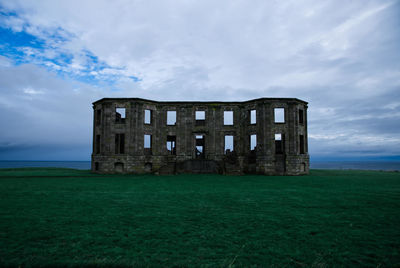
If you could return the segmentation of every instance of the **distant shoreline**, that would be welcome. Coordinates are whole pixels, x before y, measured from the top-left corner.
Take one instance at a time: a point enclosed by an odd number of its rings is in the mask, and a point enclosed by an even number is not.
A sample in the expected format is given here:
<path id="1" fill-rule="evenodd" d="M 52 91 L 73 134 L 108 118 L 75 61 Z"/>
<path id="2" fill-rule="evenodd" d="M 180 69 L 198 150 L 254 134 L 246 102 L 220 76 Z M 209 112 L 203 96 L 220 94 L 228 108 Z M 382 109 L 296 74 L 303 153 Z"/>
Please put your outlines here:
<path id="1" fill-rule="evenodd" d="M 347 169 L 352 170 L 352 169 L 361 170 L 373 170 L 400 171 L 400 161 L 310 161 L 310 169 L 338 169 L 343 170 Z M 87 170 L 91 168 L 91 161 L 22 161 L 4 160 L 0 160 L 0 168 L 13 168 L 36 167 L 46 167 L 67 168 L 71 168 L 83 170 Z"/>

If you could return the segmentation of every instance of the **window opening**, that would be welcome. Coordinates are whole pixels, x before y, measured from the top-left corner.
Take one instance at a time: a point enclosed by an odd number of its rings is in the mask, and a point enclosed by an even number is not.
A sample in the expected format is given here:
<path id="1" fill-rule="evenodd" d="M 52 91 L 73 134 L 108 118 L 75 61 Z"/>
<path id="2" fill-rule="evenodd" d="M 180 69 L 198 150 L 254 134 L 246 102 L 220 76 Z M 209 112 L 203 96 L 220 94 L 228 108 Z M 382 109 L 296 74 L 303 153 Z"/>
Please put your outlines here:
<path id="1" fill-rule="evenodd" d="M 251 135 L 250 136 L 250 150 L 252 151 L 256 149 L 257 143 L 257 135 L 255 134 Z"/>
<path id="2" fill-rule="evenodd" d="M 299 124 L 303 124 L 304 122 L 304 111 L 300 109 L 299 112 Z"/>
<path id="3" fill-rule="evenodd" d="M 167 125 L 176 125 L 176 111 L 167 111 Z"/>
<path id="4" fill-rule="evenodd" d="M 251 110 L 250 113 L 250 124 L 256 124 L 256 110 Z"/>
<path id="5" fill-rule="evenodd" d="M 95 162 L 95 171 L 99 171 L 99 162 Z"/>
<path id="6" fill-rule="evenodd" d="M 275 153 L 278 154 L 283 154 L 284 150 L 284 145 L 283 141 L 284 139 L 284 135 L 280 133 L 276 133 L 278 134 L 275 134 Z"/>
<path id="7" fill-rule="evenodd" d="M 196 126 L 204 126 L 205 124 L 205 111 L 196 111 L 195 114 Z"/>
<path id="8" fill-rule="evenodd" d="M 169 136 L 168 134 L 167 139 L 167 144 L 166 144 L 168 152 L 172 155 L 176 155 L 176 136 Z"/>
<path id="9" fill-rule="evenodd" d="M 145 134 L 144 137 L 144 148 L 149 149 L 147 148 L 151 148 L 151 135 Z"/>
<path id="10" fill-rule="evenodd" d="M 275 108 L 274 111 L 274 115 L 275 123 L 283 123 L 285 122 L 284 113 L 285 115 L 284 108 Z"/>
<path id="11" fill-rule="evenodd" d="M 253 134 L 249 136 L 250 151 L 248 155 L 248 163 L 251 164 L 255 164 L 257 161 L 256 148 L 257 150 L 257 139 L 256 134 Z"/>
<path id="12" fill-rule="evenodd" d="M 101 110 L 99 109 L 100 110 L 96 110 L 96 125 L 100 125 L 101 123 Z"/>
<path id="13" fill-rule="evenodd" d="M 303 172 L 307 171 L 306 170 L 306 164 L 305 163 L 301 163 L 300 167 L 300 171 Z"/>
<path id="14" fill-rule="evenodd" d="M 145 110 L 144 119 L 144 124 L 151 124 L 152 115 L 152 111 L 147 109 Z"/>
<path id="15" fill-rule="evenodd" d="M 224 125 L 233 125 L 233 111 L 224 111 Z"/>
<path id="16" fill-rule="evenodd" d="M 300 154 L 304 154 L 305 152 L 304 147 L 305 149 L 304 144 L 304 135 L 299 135 L 299 139 L 300 143 L 299 141 L 300 149 Z"/>
<path id="17" fill-rule="evenodd" d="M 196 158 L 204 158 L 205 152 L 205 136 L 203 135 L 196 135 L 195 138 L 195 154 Z"/>
<path id="18" fill-rule="evenodd" d="M 225 135 L 224 152 L 226 154 L 231 153 L 229 152 L 233 152 L 234 148 L 234 136 L 232 135 Z"/>
<path id="19" fill-rule="evenodd" d="M 116 162 L 114 165 L 115 171 L 118 173 L 122 173 L 124 170 L 124 164 L 121 162 Z"/>
<path id="20" fill-rule="evenodd" d="M 115 134 L 115 153 L 118 154 L 124 154 L 125 152 L 125 134 L 121 133 L 119 134 Z"/>
<path id="21" fill-rule="evenodd" d="M 144 167 L 144 171 L 147 172 L 151 172 L 152 170 L 152 163 L 148 162 L 146 163 L 145 163 Z"/>
<path id="22" fill-rule="evenodd" d="M 144 136 L 144 154 L 147 155 L 151 155 L 152 153 L 152 135 L 146 134 Z"/>
<path id="23" fill-rule="evenodd" d="M 95 148 L 95 152 L 96 154 L 100 154 L 100 147 L 101 141 L 101 137 L 100 135 L 96 135 Z"/>
<path id="24" fill-rule="evenodd" d="M 124 108 L 118 108 L 117 106 L 116 111 L 116 123 L 125 123 L 126 113 L 126 109 Z"/>

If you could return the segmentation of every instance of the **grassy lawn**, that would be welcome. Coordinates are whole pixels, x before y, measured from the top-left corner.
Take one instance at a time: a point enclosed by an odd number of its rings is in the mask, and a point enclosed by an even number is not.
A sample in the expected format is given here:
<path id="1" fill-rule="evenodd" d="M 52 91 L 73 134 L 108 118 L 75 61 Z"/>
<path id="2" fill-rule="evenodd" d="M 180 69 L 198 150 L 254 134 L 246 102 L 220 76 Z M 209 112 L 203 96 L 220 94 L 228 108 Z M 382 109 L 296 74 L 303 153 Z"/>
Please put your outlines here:
<path id="1" fill-rule="evenodd" d="M 30 168 L 26 169 L 0 169 L 0 266 L 164 266 L 258 267 L 273 266 L 369 266 L 373 267 L 400 266 L 400 172 L 313 170 L 309 176 L 237 176 L 203 175 L 153 176 L 94 175 L 89 172 L 69 169 Z"/>

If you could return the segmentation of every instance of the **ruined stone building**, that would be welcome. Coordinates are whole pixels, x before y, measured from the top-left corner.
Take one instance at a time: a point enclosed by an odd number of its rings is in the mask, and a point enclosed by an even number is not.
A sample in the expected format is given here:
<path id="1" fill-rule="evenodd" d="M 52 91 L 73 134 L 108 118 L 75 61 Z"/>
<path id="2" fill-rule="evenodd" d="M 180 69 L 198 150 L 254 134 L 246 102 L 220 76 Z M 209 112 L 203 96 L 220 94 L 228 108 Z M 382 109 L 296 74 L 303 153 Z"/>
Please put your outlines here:
<path id="1" fill-rule="evenodd" d="M 263 98 L 240 102 L 202 102 L 172 101 L 164 102 L 135 98 L 104 98 L 93 103 L 94 114 L 92 171 L 100 173 L 149 173 L 164 174 L 187 173 L 255 174 L 278 175 L 294 175 L 307 174 L 309 170 L 309 163 L 307 129 L 307 102 L 294 98 Z"/>

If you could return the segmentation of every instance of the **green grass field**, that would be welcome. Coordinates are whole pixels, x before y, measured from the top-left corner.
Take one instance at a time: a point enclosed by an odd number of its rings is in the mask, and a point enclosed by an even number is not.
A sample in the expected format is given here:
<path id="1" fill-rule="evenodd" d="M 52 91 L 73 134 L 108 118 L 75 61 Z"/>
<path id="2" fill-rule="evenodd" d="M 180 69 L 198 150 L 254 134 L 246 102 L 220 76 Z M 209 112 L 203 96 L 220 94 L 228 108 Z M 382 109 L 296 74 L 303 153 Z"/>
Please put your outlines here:
<path id="1" fill-rule="evenodd" d="M 69 169 L 30 168 L 26 169 L 0 169 L 0 266 L 108 266 L 161 266 L 258 267 L 273 266 L 277 267 L 342 266 L 400 267 L 400 173 L 372 171 L 344 171 L 312 170 L 309 176 L 237 176 L 203 175 L 153 176 L 94 175 L 89 172 Z"/>

